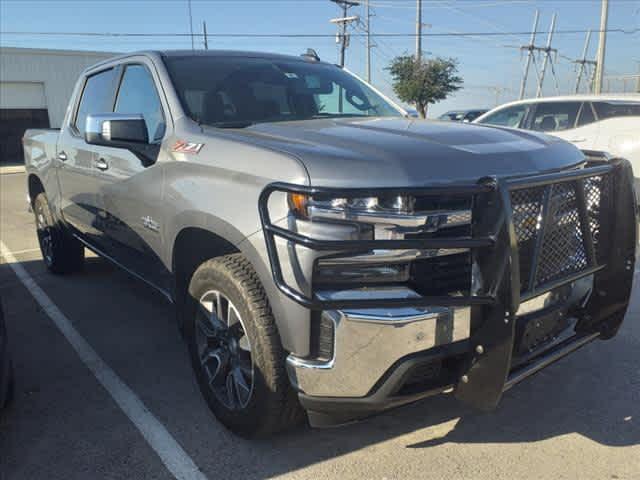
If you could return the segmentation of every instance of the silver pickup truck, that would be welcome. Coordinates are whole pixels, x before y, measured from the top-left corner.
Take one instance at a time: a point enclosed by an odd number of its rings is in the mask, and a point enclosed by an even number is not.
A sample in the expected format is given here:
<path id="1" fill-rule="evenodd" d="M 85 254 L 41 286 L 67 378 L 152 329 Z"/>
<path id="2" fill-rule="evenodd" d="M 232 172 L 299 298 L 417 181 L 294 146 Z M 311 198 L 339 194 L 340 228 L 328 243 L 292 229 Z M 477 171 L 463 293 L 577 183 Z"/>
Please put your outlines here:
<path id="1" fill-rule="evenodd" d="M 506 389 L 596 338 L 610 339 L 619 329 L 629 302 L 635 261 L 636 219 L 631 167 L 626 160 L 587 155 L 564 141 L 540 134 L 495 127 L 415 120 L 359 78 L 308 53 L 300 57 L 229 51 L 136 52 L 101 63 L 85 71 L 77 83 L 60 131 L 27 130 L 24 139 L 29 201 L 33 209 L 44 262 L 53 273 L 69 273 L 82 268 L 85 247 L 106 258 L 163 293 L 176 308 L 179 327 L 188 345 L 197 381 L 209 406 L 223 425 L 248 437 L 283 429 L 307 416 L 312 425 L 340 424 L 438 393 L 453 391 L 458 399 L 480 409 L 494 409 Z"/>

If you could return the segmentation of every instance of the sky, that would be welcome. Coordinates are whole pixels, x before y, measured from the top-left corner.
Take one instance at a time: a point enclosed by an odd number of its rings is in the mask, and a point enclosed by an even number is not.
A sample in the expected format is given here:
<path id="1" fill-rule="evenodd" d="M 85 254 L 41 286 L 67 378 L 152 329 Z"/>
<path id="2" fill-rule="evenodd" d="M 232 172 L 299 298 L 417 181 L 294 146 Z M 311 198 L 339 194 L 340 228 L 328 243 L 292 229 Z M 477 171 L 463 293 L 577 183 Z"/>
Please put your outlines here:
<path id="1" fill-rule="evenodd" d="M 458 60 L 465 88 L 445 100 L 430 107 L 429 116 L 436 116 L 450 109 L 487 108 L 515 99 L 518 95 L 524 60 L 519 47 L 528 43 L 535 11 L 540 11 L 539 31 L 548 32 L 552 14 L 557 13 L 556 32 L 551 46 L 559 50 L 555 66 L 558 90 L 554 78 L 548 69 L 543 90 L 544 95 L 573 93 L 577 66 L 570 60 L 581 57 L 586 33 L 560 33 L 567 30 L 599 29 L 601 0 L 423 0 L 423 19 L 424 27 L 423 50 L 427 59 L 435 56 L 452 57 Z M 0 46 L 124 52 L 147 49 L 191 48 L 189 14 L 189 0 L 0 0 Z M 206 21 L 208 34 L 315 34 L 324 36 L 300 38 L 209 37 L 209 48 L 267 51 L 298 55 L 313 47 L 323 60 L 337 62 L 336 26 L 328 21 L 340 15 L 339 8 L 329 0 L 190 0 L 194 33 L 202 33 L 202 22 Z M 416 0 L 371 0 L 371 34 L 407 34 L 403 37 L 373 37 L 372 64 L 372 84 L 394 99 L 390 76 L 385 69 L 394 56 L 415 53 Z M 640 0 L 610 0 L 608 28 L 628 31 L 607 33 L 605 75 L 612 77 L 640 72 Z M 354 24 L 350 30 L 353 34 L 346 56 L 346 67 L 358 75 L 365 76 L 365 51 L 364 26 Z M 19 35 L 7 32 L 53 32 L 179 34 L 184 36 L 116 37 Z M 620 91 L 625 86 L 621 80 L 610 78 L 605 87 Z M 535 95 L 535 71 L 531 68 L 527 91 L 528 95 Z M 460 32 L 507 33 L 507 35 L 449 36 Z M 588 58 L 595 59 L 598 34 L 593 33 Z M 365 11 L 363 6 L 351 8 L 349 15 L 359 15 L 363 20 Z M 539 34 L 536 44 L 544 46 L 547 34 Z M 202 38 L 195 38 L 195 48 L 203 48 Z M 625 87 L 631 90 L 633 82 L 628 82 Z"/>

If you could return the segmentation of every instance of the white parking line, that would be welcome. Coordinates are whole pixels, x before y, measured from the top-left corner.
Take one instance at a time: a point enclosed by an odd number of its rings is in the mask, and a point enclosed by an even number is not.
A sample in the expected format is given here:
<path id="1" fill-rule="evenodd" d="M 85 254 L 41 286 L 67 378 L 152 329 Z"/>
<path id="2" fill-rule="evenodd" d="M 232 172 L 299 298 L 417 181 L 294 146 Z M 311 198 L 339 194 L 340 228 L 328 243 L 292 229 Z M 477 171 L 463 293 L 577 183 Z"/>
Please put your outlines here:
<path id="1" fill-rule="evenodd" d="M 29 253 L 39 252 L 40 250 L 40 248 L 30 248 L 32 249 L 27 249 L 15 251 L 11 251 L 10 253 L 14 255 L 19 255 Z M 0 257 L 4 257 L 4 254 L 0 254 Z"/>
<path id="2" fill-rule="evenodd" d="M 158 419 L 151 413 L 139 398 L 98 355 L 95 351 L 73 326 L 71 322 L 37 284 L 2 241 L 0 241 L 0 254 L 7 259 L 12 270 L 75 350 L 83 362 L 89 369 L 139 431 L 167 468 L 177 480 L 206 480 L 206 477 Z"/>

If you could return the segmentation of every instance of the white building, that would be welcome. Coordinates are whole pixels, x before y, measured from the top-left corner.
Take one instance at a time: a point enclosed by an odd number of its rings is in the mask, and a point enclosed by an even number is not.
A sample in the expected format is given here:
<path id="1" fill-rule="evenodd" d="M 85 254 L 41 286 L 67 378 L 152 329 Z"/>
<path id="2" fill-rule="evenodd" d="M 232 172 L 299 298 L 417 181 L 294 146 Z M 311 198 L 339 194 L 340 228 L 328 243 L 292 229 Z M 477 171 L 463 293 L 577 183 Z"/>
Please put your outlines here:
<path id="1" fill-rule="evenodd" d="M 37 49 L 0 47 L 0 161 L 22 159 L 21 138 L 26 128 L 59 128 L 64 117 L 67 104 L 78 76 L 85 68 L 117 54 L 103 52 Z"/>

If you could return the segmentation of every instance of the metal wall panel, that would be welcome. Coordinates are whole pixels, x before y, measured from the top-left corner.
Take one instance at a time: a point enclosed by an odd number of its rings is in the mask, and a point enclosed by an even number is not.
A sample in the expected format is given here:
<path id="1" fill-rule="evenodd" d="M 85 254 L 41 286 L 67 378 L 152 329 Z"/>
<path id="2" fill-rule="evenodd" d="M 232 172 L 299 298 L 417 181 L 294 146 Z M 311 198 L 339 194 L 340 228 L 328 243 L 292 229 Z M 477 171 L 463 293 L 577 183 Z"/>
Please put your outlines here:
<path id="1" fill-rule="evenodd" d="M 46 109 L 46 99 L 44 91 L 44 82 L 6 82 L 0 81 L 0 110 L 5 109 Z"/>
<path id="2" fill-rule="evenodd" d="M 44 96 L 45 104 L 49 114 L 49 122 L 51 127 L 58 128 L 62 123 L 70 96 L 80 73 L 87 67 L 117 54 L 110 52 L 100 52 L 35 49 L 4 47 L 0 49 L 0 83 L 4 84 L 13 83 L 40 83 L 44 85 Z M 29 105 L 12 104 L 11 108 L 34 108 Z"/>

